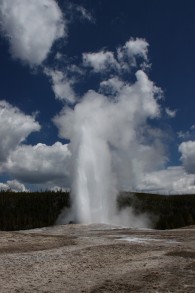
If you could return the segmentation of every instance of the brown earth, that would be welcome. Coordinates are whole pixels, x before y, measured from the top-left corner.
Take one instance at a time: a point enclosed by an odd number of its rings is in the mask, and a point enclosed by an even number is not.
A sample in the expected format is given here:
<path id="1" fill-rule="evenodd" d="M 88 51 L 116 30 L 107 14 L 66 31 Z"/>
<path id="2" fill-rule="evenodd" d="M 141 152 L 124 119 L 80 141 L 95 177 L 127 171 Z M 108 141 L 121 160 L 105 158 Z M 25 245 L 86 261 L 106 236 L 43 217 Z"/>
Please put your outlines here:
<path id="1" fill-rule="evenodd" d="M 89 292 L 93 293 L 112 292 L 195 292 L 195 227 L 193 226 L 182 229 L 161 231 L 149 230 L 121 229 L 105 225 L 63 225 L 47 228 L 14 232 L 0 232 L 0 292 Z"/>

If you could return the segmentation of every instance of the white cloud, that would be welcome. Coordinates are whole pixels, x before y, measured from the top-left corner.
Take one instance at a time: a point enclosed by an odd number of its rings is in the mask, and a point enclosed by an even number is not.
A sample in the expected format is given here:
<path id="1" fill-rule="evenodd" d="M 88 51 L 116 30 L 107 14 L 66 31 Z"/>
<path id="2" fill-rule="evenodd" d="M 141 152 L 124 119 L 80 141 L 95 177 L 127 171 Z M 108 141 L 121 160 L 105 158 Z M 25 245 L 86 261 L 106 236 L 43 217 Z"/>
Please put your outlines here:
<path id="1" fill-rule="evenodd" d="M 65 192 L 71 190 L 68 188 L 66 188 L 59 186 L 54 185 L 56 186 L 52 186 L 49 190 L 56 192 L 61 191 Z"/>
<path id="2" fill-rule="evenodd" d="M 147 173 L 143 176 L 142 181 L 139 185 L 138 189 L 141 190 L 152 192 L 157 192 L 167 194 L 177 194 L 194 193 L 195 191 L 195 180 L 194 175 L 186 173 L 183 167 L 179 166 L 177 167 L 170 167 L 166 169 L 158 171 Z"/>
<path id="3" fill-rule="evenodd" d="M 177 110 L 172 110 L 168 108 L 165 108 L 165 111 L 167 115 L 171 118 L 174 118 L 176 116 Z"/>
<path id="4" fill-rule="evenodd" d="M 83 62 L 84 66 L 92 67 L 93 71 L 96 72 L 101 72 L 105 71 L 109 69 L 115 69 L 119 66 L 114 56 L 113 52 L 105 51 L 98 51 L 100 52 L 92 53 L 84 53 L 83 56 Z"/>
<path id="5" fill-rule="evenodd" d="M 185 141 L 189 140 L 188 141 L 192 140 L 193 142 L 195 135 L 195 125 L 192 125 L 189 130 L 185 131 L 182 131 L 182 130 L 178 132 L 177 133 L 178 138 L 182 139 L 183 140 L 187 140 Z"/>
<path id="6" fill-rule="evenodd" d="M 104 75 L 110 71 L 113 75 L 114 71 L 116 75 L 121 75 L 125 72 L 130 72 L 132 67 L 136 67 L 140 66 L 141 70 L 151 66 L 148 63 L 148 48 L 149 44 L 147 43 L 145 39 L 138 38 L 134 39 L 132 38 L 122 46 L 118 47 L 115 55 L 114 52 L 104 50 L 94 53 L 83 53 L 83 65 L 87 67 L 91 67 L 94 72 L 99 73 L 103 73 Z"/>
<path id="7" fill-rule="evenodd" d="M 4 165 L 4 171 L 9 173 L 15 178 L 23 182 L 36 184 L 45 183 L 52 181 L 59 180 L 64 181 L 69 175 L 69 165 L 70 153 L 67 146 L 57 141 L 54 145 L 50 146 L 43 144 L 38 144 L 34 146 L 28 145 L 24 145 L 18 146 L 16 150 L 11 153 L 7 161 Z"/>
<path id="8" fill-rule="evenodd" d="M 55 95 L 56 99 L 67 101 L 73 103 L 76 99 L 75 93 L 73 89 L 74 80 L 67 77 L 66 74 L 58 70 L 45 69 L 44 71 L 46 75 L 50 77 L 51 78 L 52 88 Z"/>
<path id="9" fill-rule="evenodd" d="M 140 56 L 147 61 L 148 48 L 149 44 L 147 43 L 145 39 L 137 38 L 135 39 L 131 39 L 127 42 L 125 43 L 124 47 L 127 51 L 128 56 L 132 57 L 137 56 L 139 57 Z"/>
<path id="10" fill-rule="evenodd" d="M 158 117 L 160 114 L 160 106 L 158 105 L 156 97 L 161 95 L 161 89 L 155 86 L 153 82 L 149 80 L 148 76 L 141 70 L 140 70 L 136 72 L 137 83 L 136 81 L 135 86 L 135 91 L 137 91 L 137 96 L 140 97 L 141 103 L 140 107 L 144 107 L 143 108 L 145 115 L 147 115 L 151 118 Z"/>
<path id="11" fill-rule="evenodd" d="M 0 160 L 1 162 L 6 161 L 7 158 L 10 152 L 14 150 L 19 144 L 25 140 L 28 135 L 32 132 L 40 130 L 40 126 L 38 122 L 35 121 L 34 117 L 27 115 L 23 113 L 17 108 L 4 101 L 0 101 L 0 138 L 1 136 L 0 145 Z"/>
<path id="12" fill-rule="evenodd" d="M 190 173 L 195 174 L 195 141 L 185 141 L 187 142 L 182 142 L 179 146 L 179 150 L 181 153 L 182 154 L 181 159 L 184 167 L 187 172 Z"/>
<path id="13" fill-rule="evenodd" d="M 0 183 L 0 190 L 5 190 L 5 191 L 9 189 L 9 186 L 5 183 Z"/>
<path id="14" fill-rule="evenodd" d="M 95 22 L 95 20 L 91 13 L 82 6 L 81 7 L 80 5 L 76 7 L 76 10 L 81 14 L 82 18 L 89 21 L 93 23 Z"/>
<path id="15" fill-rule="evenodd" d="M 183 139 L 189 138 L 190 134 L 190 132 L 189 131 L 185 132 L 184 131 L 181 131 L 177 132 L 177 134 L 178 138 Z"/>
<path id="16" fill-rule="evenodd" d="M 119 61 L 122 65 L 122 67 L 126 70 L 128 70 L 129 65 L 135 67 L 137 66 L 137 58 L 142 58 L 140 59 L 144 60 L 144 64 L 148 62 L 148 48 L 149 44 L 147 43 L 145 39 L 140 38 L 136 38 L 136 39 L 131 38 L 130 40 L 126 42 L 124 46 L 118 48 L 117 52 L 117 56 Z"/>
<path id="17" fill-rule="evenodd" d="M 0 190 L 10 190 L 10 189 L 15 192 L 25 192 L 29 190 L 27 189 L 26 189 L 25 185 L 16 180 L 9 180 L 5 183 L 0 183 Z"/>
<path id="18" fill-rule="evenodd" d="M 0 0 L 0 10 L 1 28 L 4 34 L 8 38 L 10 45 L 10 50 L 12 57 L 20 59 L 32 65 L 39 65 L 44 61 L 49 53 L 54 42 L 58 39 L 67 35 L 66 27 L 61 10 L 55 0 Z"/>
<path id="19" fill-rule="evenodd" d="M 1 138 L 0 143 L 0 162 L 1 160 L 0 173 L 4 172 L 16 179 L 0 184 L 0 189 L 12 189 L 16 191 L 24 191 L 26 190 L 23 184 L 17 182 L 19 181 L 39 186 L 39 188 L 52 188 L 54 185 L 62 187 L 70 186 L 69 167 L 70 153 L 67 146 L 57 141 L 54 145 L 50 146 L 42 144 L 38 144 L 34 146 L 22 144 L 31 132 L 40 130 L 40 125 L 36 122 L 34 117 L 26 115 L 17 108 L 4 101 L 0 101 L 0 134 Z"/>
<path id="20" fill-rule="evenodd" d="M 100 92 L 106 95 L 111 95 L 113 99 L 113 96 L 119 93 L 124 86 L 124 82 L 117 77 L 112 77 L 112 78 L 105 80 L 100 83 Z"/>

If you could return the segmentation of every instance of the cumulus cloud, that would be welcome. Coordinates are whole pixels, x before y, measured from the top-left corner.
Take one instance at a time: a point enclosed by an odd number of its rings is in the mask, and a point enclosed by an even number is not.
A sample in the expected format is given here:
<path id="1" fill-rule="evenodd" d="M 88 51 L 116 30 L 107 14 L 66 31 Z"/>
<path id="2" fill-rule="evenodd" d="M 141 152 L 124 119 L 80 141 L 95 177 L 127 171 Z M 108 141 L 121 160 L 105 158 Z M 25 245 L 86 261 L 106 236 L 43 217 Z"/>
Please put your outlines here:
<path id="1" fill-rule="evenodd" d="M 137 65 L 137 59 L 139 58 L 143 59 L 147 64 L 148 60 L 148 48 L 149 44 L 147 43 L 145 39 L 139 38 L 133 39 L 135 38 L 131 38 L 130 40 L 126 42 L 124 46 L 118 48 L 117 53 L 118 60 L 119 60 L 122 65 L 123 69 L 127 69 L 131 67 L 136 67 Z M 128 67 L 127 65 L 128 63 Z"/>
<path id="2" fill-rule="evenodd" d="M 100 92 L 105 94 L 107 95 L 111 95 L 113 97 L 118 94 L 123 87 L 124 86 L 124 82 L 116 76 L 111 78 L 110 78 L 107 80 L 103 80 L 100 84 Z"/>
<path id="3" fill-rule="evenodd" d="M 195 141 L 185 141 L 187 142 L 182 142 L 179 146 L 179 151 L 181 152 L 182 156 L 181 155 L 181 160 L 186 171 L 189 173 L 195 174 Z"/>
<path id="4" fill-rule="evenodd" d="M 4 172 L 16 179 L 0 184 L 0 188 L 5 190 L 10 189 L 17 191 L 25 191 L 24 183 L 39 185 L 39 188 L 50 188 L 55 185 L 62 186 L 70 186 L 69 177 L 69 162 L 71 155 L 67 145 L 57 142 L 51 146 L 48 146 L 44 144 L 38 144 L 33 146 L 22 144 L 31 132 L 40 130 L 40 125 L 36 122 L 34 117 L 26 115 L 17 108 L 4 101 L 0 101 L 0 134 L 1 138 L 0 145 L 0 155 L 1 165 L 0 169 L 1 173 Z"/>
<path id="5" fill-rule="evenodd" d="M 148 48 L 149 44 L 147 43 L 145 39 L 138 38 L 134 39 L 133 38 L 128 41 L 127 41 L 123 47 L 127 52 L 128 56 L 132 58 L 133 57 L 140 56 L 144 59 L 147 60 L 148 58 Z"/>
<path id="6" fill-rule="evenodd" d="M 67 31 L 66 24 L 61 11 L 56 1 L 54 0 L 41 0 L 37 1 L 33 0 L 0 0 L 0 9 L 1 29 L 5 36 L 8 38 L 10 46 L 10 51 L 13 58 L 17 58 L 30 64 L 31 65 L 39 65 L 44 61 L 49 53 L 54 42 L 58 39 L 67 35 Z"/>
<path id="7" fill-rule="evenodd" d="M 74 80 L 69 78 L 66 74 L 66 73 L 61 72 L 63 71 L 49 69 L 45 69 L 44 71 L 46 75 L 50 77 L 51 82 L 53 91 L 55 95 L 56 99 L 62 100 L 63 101 L 67 101 L 73 103 L 76 99 L 75 93 L 73 88 L 74 82 Z"/>
<path id="8" fill-rule="evenodd" d="M 58 53 L 56 56 L 56 60 L 59 68 L 62 68 L 61 64 L 65 64 L 64 69 L 53 68 L 49 68 L 45 67 L 44 72 L 50 79 L 51 85 L 56 98 L 60 100 L 65 101 L 72 103 L 77 102 L 78 96 L 75 91 L 75 86 L 85 76 L 86 72 L 86 67 L 94 73 L 99 73 L 102 75 L 103 79 L 101 82 L 99 91 L 105 94 L 111 95 L 115 95 L 118 90 L 122 87 L 124 83 L 123 78 L 123 74 L 125 70 L 129 72 L 131 66 L 136 67 L 132 60 L 136 60 L 137 56 L 146 62 L 148 60 L 147 55 L 147 48 L 148 44 L 145 40 L 141 39 L 130 39 L 125 45 L 120 47 L 115 53 L 110 51 L 102 50 L 98 52 L 82 53 L 82 64 L 78 65 L 68 62 L 64 63 L 64 59 L 63 55 Z M 138 71 L 136 75 L 140 75 L 139 80 L 143 74 Z M 140 72 L 143 72 L 143 66 L 140 66 L 141 69 Z"/>
<path id="9" fill-rule="evenodd" d="M 0 190 L 5 190 L 3 191 L 10 190 L 11 190 L 15 192 L 26 192 L 29 190 L 27 189 L 26 189 L 25 185 L 16 180 L 9 180 L 5 183 L 0 183 Z"/>
<path id="10" fill-rule="evenodd" d="M 10 189 L 8 185 L 5 183 L 0 183 L 0 190 L 5 190 L 5 191 Z"/>
<path id="11" fill-rule="evenodd" d="M 139 185 L 138 190 L 141 190 L 151 192 L 169 194 L 177 194 L 194 193 L 195 191 L 195 180 L 194 175 L 190 174 L 187 174 L 185 170 L 182 166 L 177 166 L 175 167 L 169 167 L 169 168 L 158 171 L 149 172 L 144 175 L 142 180 Z"/>
<path id="12" fill-rule="evenodd" d="M 138 38 L 134 39 L 132 38 L 122 46 L 119 46 L 116 52 L 106 51 L 107 50 L 102 50 L 98 52 L 83 53 L 82 58 L 83 56 L 83 65 L 87 67 L 91 67 L 92 71 L 96 73 L 101 73 L 105 75 L 110 71 L 112 76 L 114 73 L 120 76 L 125 72 L 129 73 L 131 69 L 140 66 L 140 68 L 144 69 L 150 66 L 148 62 L 148 48 L 149 44 L 147 43 L 145 39 Z"/>
<path id="13" fill-rule="evenodd" d="M 84 66 L 87 66 L 92 67 L 93 71 L 96 72 L 102 72 L 111 68 L 116 68 L 119 66 L 114 56 L 113 52 L 105 51 L 98 51 L 100 52 L 92 53 L 84 53 L 83 56 L 83 62 Z"/>
<path id="14" fill-rule="evenodd" d="M 20 191 L 25 192 L 23 191 L 28 191 L 25 186 L 25 185 L 16 180 L 9 180 L 8 179 L 7 184 L 11 190 L 16 191 Z"/>
<path id="15" fill-rule="evenodd" d="M 0 162 L 6 161 L 6 160 L 8 156 L 20 143 L 24 141 L 31 132 L 38 131 L 40 130 L 40 126 L 38 122 L 35 121 L 34 117 L 25 114 L 21 112 L 18 108 L 14 107 L 5 101 L 0 101 L 0 138 L 1 136 L 0 145 Z"/>
<path id="16" fill-rule="evenodd" d="M 67 146 L 59 142 L 57 142 L 51 146 L 49 146 L 40 143 L 34 146 L 28 145 L 24 145 L 18 146 L 16 150 L 11 153 L 7 161 L 4 165 L 4 171 L 8 172 L 15 178 L 22 182 L 35 184 L 46 183 L 50 181 L 61 180 L 65 180 L 65 178 L 69 176 L 69 168 L 70 152 Z"/>

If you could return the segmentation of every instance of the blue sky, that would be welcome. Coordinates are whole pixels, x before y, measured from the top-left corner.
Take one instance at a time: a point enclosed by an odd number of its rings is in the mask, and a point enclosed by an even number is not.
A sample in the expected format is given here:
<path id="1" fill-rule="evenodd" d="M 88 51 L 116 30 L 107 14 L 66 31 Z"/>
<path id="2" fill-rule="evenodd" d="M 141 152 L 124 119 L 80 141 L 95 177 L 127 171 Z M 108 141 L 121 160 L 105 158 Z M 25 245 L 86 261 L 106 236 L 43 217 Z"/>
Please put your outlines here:
<path id="1" fill-rule="evenodd" d="M 136 114 L 145 124 L 132 122 L 129 129 L 122 122 L 120 132 L 124 131 L 124 136 L 128 137 L 128 129 L 137 133 L 146 128 L 147 143 L 139 136 L 136 146 L 129 144 L 124 152 L 129 165 L 120 171 L 113 169 L 119 188 L 145 190 L 159 190 L 163 192 L 194 192 L 195 152 L 195 123 L 194 119 L 195 95 L 194 81 L 195 77 L 194 64 L 195 40 L 194 30 L 195 26 L 195 1 L 158 1 L 97 0 L 67 1 L 41 0 L 37 5 L 31 0 L 27 9 L 25 0 L 0 0 L 0 22 L 1 26 L 0 45 L 0 89 L 1 113 L 0 174 L 1 189 L 5 189 L 10 187 L 17 190 L 48 188 L 69 188 L 75 174 L 71 172 L 76 155 L 71 149 L 77 139 L 73 125 L 67 118 L 71 109 L 75 113 L 82 111 L 75 105 L 84 103 L 86 93 L 90 90 L 103 94 L 112 105 L 116 97 L 101 91 L 101 83 L 113 77 L 120 79 L 125 84 L 133 85 L 136 81 L 136 72 L 141 69 L 147 74 L 147 78 L 162 90 L 155 99 L 161 114 L 147 114 L 146 119 L 141 110 Z M 119 138 L 118 145 L 107 135 L 105 139 L 110 148 L 113 166 L 117 165 L 115 157 L 122 162 L 121 155 L 123 138 Z M 145 154 L 144 159 L 137 153 L 130 154 L 135 147 L 151 147 L 151 152 L 158 151 L 154 158 Z M 139 47 L 136 51 L 124 57 L 125 46 L 131 49 L 133 44 Z M 116 61 L 122 67 L 125 63 L 129 65 L 129 70 L 116 69 Z M 152 160 L 159 160 L 159 164 L 149 164 L 145 156 Z M 91 56 L 101 51 L 104 57 L 97 55 L 92 63 Z M 134 183 L 124 173 L 131 174 L 133 167 Z M 150 138 L 151 129 L 155 129 L 156 137 Z M 114 115 L 124 110 L 119 105 Z M 76 123 L 79 114 L 74 114 L 72 120 Z M 123 59 L 119 60 L 119 47 L 123 54 Z M 138 167 L 133 160 L 137 157 L 140 162 Z M 62 126 L 62 121 L 71 127 Z M 137 65 L 132 64 L 135 56 Z M 105 64 L 101 63 L 100 58 L 104 58 Z M 129 98 L 129 107 L 133 106 Z M 112 150 L 118 149 L 118 153 Z"/>

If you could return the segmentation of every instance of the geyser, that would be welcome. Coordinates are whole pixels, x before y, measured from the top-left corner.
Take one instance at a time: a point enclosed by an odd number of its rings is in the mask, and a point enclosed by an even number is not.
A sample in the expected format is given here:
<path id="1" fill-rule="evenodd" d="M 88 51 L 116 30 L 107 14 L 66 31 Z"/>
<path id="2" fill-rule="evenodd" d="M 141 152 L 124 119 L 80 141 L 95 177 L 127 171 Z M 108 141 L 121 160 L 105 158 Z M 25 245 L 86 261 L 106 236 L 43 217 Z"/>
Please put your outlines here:
<path id="1" fill-rule="evenodd" d="M 104 115 L 105 115 L 104 111 L 100 104 L 103 106 L 103 102 L 100 97 L 94 99 L 89 95 L 84 103 L 80 104 L 75 111 L 80 113 L 81 124 L 78 135 L 75 140 L 72 140 L 71 150 L 73 155 L 75 158 L 73 166 L 73 178 L 74 178 L 72 191 L 73 195 L 73 200 L 75 211 L 75 215 L 77 220 L 83 223 L 110 223 L 115 213 L 115 201 L 117 192 L 116 188 L 114 175 L 112 172 L 112 159 L 109 145 L 104 132 L 105 128 L 102 124 L 105 119 Z M 86 103 L 89 110 L 93 108 L 93 112 L 87 116 L 86 109 Z"/>
<path id="2" fill-rule="evenodd" d="M 159 138 L 159 132 L 153 129 L 149 122 L 153 118 L 159 117 L 160 113 L 158 102 L 158 96 L 162 93 L 148 77 L 143 68 L 147 68 L 147 42 L 141 39 L 131 40 L 117 50 L 115 55 L 111 52 L 101 52 L 101 58 L 97 59 L 99 53 L 92 53 L 84 54 L 84 66 L 89 66 L 94 73 L 99 74 L 100 80 L 99 91 L 89 90 L 73 108 L 65 107 L 62 111 L 54 120 L 60 131 L 60 136 L 70 139 L 69 147 L 71 154 L 72 200 L 73 205 L 72 212 L 75 221 L 83 223 L 105 223 L 132 226 L 146 226 L 146 218 L 136 218 L 131 209 L 119 213 L 116 206 L 116 199 L 119 190 L 135 188 L 145 172 L 150 171 L 164 162 L 163 148 Z"/>

